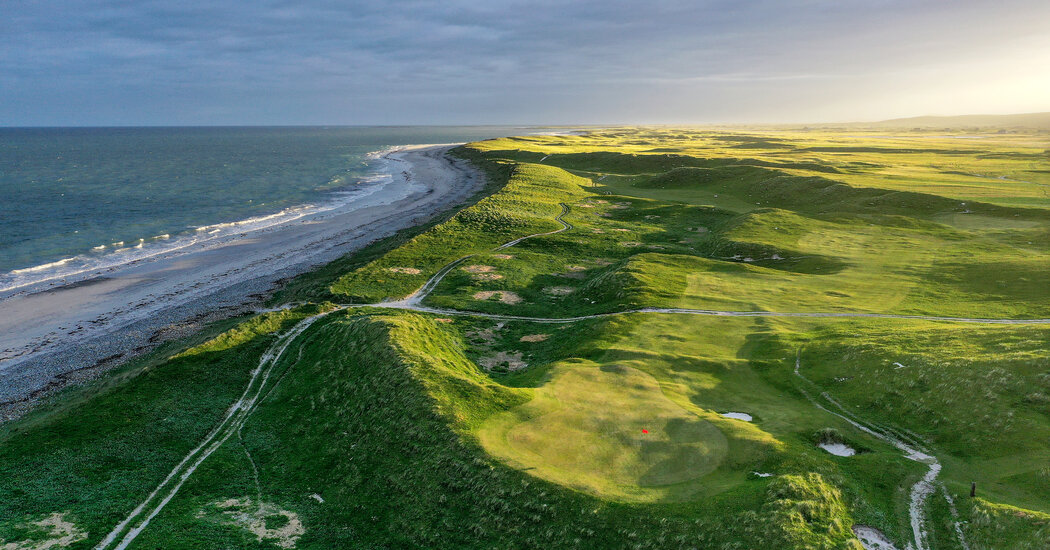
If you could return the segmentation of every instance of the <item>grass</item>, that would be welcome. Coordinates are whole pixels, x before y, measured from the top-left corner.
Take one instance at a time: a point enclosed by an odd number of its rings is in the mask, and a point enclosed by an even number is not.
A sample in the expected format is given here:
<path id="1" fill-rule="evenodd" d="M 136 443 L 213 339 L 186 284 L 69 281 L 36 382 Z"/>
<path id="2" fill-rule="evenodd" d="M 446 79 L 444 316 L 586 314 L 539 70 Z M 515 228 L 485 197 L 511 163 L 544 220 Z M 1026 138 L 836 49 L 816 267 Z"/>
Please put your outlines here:
<path id="1" fill-rule="evenodd" d="M 265 399 L 239 433 L 209 458 L 134 544 L 142 548 L 278 547 L 283 539 L 267 534 L 302 524 L 296 547 L 859 548 L 850 526 L 874 525 L 903 548 L 911 539 L 907 493 L 927 468 L 810 401 L 809 396 L 934 452 L 944 467 L 939 479 L 957 507 L 958 521 L 939 492 L 925 508 L 933 548 L 958 548 L 955 520 L 974 547 L 1044 548 L 1050 489 L 1050 328 L 1034 325 L 967 325 L 917 320 L 700 317 L 681 314 L 631 313 L 558 324 L 353 307 L 316 322 L 286 351 Z M 224 414 L 276 333 L 329 303 L 366 304 L 407 296 L 445 265 L 465 256 L 424 301 L 433 307 L 533 317 L 562 317 L 664 307 L 751 311 L 883 313 L 1004 318 L 1050 317 L 1050 225 L 1044 136 L 1020 134 L 964 139 L 943 132 L 626 128 L 569 136 L 530 136 L 473 143 L 456 151 L 489 173 L 491 184 L 467 206 L 289 282 L 273 301 L 308 305 L 212 329 L 212 333 L 166 349 L 97 383 L 56 397 L 33 415 L 2 427 L 0 441 L 0 539 L 47 538 L 32 523 L 58 511 L 90 535 L 72 548 L 92 548 Z M 262 538 L 218 506 L 233 499 L 257 505 Z M 570 229 L 494 250 L 514 238 L 556 230 L 564 204 Z M 823 441 L 841 442 L 859 451 L 852 457 L 835 457 L 816 446 Z M 748 413 L 751 422 L 721 416 L 728 412 Z M 967 497 L 975 479 L 980 499 Z"/>

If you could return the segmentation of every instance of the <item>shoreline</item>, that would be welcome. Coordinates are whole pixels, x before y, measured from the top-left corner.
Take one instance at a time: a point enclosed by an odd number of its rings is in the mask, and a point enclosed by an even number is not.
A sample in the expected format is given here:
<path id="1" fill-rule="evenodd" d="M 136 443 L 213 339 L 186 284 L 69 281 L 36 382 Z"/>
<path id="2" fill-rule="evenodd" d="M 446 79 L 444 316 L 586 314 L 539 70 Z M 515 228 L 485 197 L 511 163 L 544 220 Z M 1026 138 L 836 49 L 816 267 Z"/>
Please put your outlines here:
<path id="1" fill-rule="evenodd" d="M 286 280 L 331 262 L 401 230 L 421 224 L 465 202 L 484 187 L 485 175 L 466 161 L 446 156 L 454 144 L 397 146 L 383 153 L 392 180 L 381 190 L 333 210 L 240 234 L 238 238 L 200 249 L 149 258 L 59 286 L 0 299 L 0 422 L 18 418 L 33 408 L 37 401 L 70 385 L 88 381 L 168 341 L 184 337 L 210 322 L 256 312 Z"/>

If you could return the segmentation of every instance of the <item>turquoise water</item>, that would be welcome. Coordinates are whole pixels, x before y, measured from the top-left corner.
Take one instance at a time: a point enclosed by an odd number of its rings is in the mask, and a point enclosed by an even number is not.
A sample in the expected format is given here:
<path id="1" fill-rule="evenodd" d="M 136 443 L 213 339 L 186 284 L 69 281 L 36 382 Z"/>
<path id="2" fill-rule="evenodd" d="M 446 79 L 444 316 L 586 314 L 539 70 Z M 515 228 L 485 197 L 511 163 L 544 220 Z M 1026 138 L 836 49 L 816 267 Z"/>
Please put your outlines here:
<path id="1" fill-rule="evenodd" d="M 72 268 L 106 260 L 112 265 L 121 252 L 129 261 L 153 247 L 173 246 L 180 238 L 212 231 L 211 226 L 248 220 L 244 225 L 303 205 L 353 197 L 353 192 L 374 184 L 378 163 L 373 153 L 395 145 L 460 142 L 536 131 L 510 127 L 341 127 L 207 128 L 73 128 L 39 129 L 0 129 L 0 290 L 21 286 Z"/>

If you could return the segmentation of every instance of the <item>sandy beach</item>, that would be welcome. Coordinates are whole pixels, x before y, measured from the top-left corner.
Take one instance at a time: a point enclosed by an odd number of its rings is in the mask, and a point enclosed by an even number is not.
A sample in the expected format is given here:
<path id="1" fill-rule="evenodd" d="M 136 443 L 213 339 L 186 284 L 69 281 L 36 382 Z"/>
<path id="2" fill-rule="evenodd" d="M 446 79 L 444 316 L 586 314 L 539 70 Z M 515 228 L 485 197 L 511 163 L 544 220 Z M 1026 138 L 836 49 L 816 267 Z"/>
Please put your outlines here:
<path id="1" fill-rule="evenodd" d="M 337 258 L 406 227 L 423 223 L 438 213 L 460 204 L 483 187 L 484 177 L 466 162 L 446 156 L 451 144 L 400 147 L 385 154 L 393 180 L 378 191 L 337 208 L 278 225 L 240 234 L 237 238 L 195 246 L 39 288 L 29 288 L 0 299 L 0 421 L 16 418 L 31 408 L 37 399 L 66 385 L 94 377 L 166 340 L 185 335 L 207 322 L 256 310 L 280 281 Z"/>

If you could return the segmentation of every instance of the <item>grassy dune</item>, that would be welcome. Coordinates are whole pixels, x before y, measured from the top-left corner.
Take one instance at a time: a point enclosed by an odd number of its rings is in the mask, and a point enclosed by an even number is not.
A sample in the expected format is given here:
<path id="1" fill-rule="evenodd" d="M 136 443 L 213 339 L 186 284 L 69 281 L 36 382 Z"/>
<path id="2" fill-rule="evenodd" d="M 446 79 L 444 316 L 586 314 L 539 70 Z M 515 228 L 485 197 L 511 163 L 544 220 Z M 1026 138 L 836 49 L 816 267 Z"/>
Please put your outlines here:
<path id="1" fill-rule="evenodd" d="M 282 296 L 311 304 L 212 328 L 211 332 L 128 366 L 115 376 L 57 398 L 28 418 L 0 427 L 0 543 L 28 549 L 58 535 L 41 521 L 58 512 L 83 535 L 71 548 L 91 548 L 152 490 L 222 417 L 278 334 L 315 312 L 351 303 L 312 325 L 282 354 L 258 407 L 238 432 L 207 459 L 130 547 L 199 548 L 249 547 L 716 548 L 859 548 L 852 525 L 877 527 L 901 548 L 912 542 L 908 493 L 928 467 L 844 419 L 843 415 L 933 453 L 944 468 L 923 511 L 930 549 L 960 549 L 956 522 L 972 548 L 1042 548 L 1050 544 L 1050 327 L 888 319 L 695 316 L 681 313 L 625 313 L 556 324 L 542 319 L 666 307 L 737 311 L 874 313 L 1016 319 L 1050 317 L 1050 219 L 1045 135 L 1011 134 L 970 139 L 923 132 L 617 129 L 576 136 L 535 136 L 485 141 L 456 150 L 489 172 L 494 183 L 474 204 L 424 230 L 402 234 L 291 283 Z M 465 256 L 423 301 L 452 313 L 424 313 L 358 305 L 407 296 L 450 262 Z M 570 229 L 495 250 L 512 239 L 557 230 L 560 213 Z M 817 447 L 821 443 L 847 444 L 857 454 L 840 458 Z M 535 318 L 514 320 L 477 316 L 470 312 Z M 980 499 L 967 496 L 975 479 Z"/>

